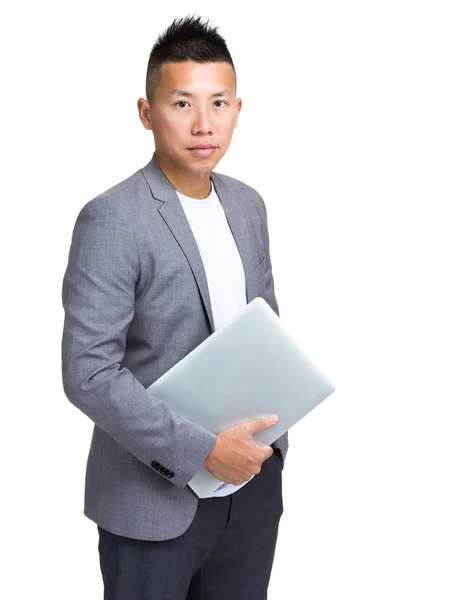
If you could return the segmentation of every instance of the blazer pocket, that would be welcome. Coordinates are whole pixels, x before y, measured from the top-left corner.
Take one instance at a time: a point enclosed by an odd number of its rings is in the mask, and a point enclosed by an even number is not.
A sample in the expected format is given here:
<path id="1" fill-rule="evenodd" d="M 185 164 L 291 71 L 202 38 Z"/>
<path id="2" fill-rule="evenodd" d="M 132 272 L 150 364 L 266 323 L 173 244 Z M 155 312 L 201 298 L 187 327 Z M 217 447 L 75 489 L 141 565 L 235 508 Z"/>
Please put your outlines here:
<path id="1" fill-rule="evenodd" d="M 265 287 L 266 279 L 265 275 L 266 271 L 266 265 L 267 263 L 265 255 L 260 262 L 256 265 L 255 270 L 257 286 L 257 295 L 263 296 L 265 292 Z"/>
<path id="2" fill-rule="evenodd" d="M 266 258 L 266 256 L 264 256 L 261 260 L 256 266 L 255 268 L 257 269 L 261 267 L 262 266 L 264 266 Z"/>

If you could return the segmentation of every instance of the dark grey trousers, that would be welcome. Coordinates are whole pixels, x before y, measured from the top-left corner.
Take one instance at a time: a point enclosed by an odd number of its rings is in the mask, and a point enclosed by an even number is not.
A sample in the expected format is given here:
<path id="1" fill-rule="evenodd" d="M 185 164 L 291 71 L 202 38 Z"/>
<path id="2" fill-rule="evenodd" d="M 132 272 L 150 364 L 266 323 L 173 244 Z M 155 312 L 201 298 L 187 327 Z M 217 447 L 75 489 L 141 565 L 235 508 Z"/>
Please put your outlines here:
<path id="1" fill-rule="evenodd" d="M 161 541 L 149 541 L 137 540 L 113 534 L 98 526 L 100 563 L 104 585 L 104 600 L 266 600 L 278 532 L 279 522 L 283 511 L 282 494 L 282 461 L 279 449 L 274 449 L 274 454 L 262 463 L 261 471 L 247 484 L 229 496 L 200 499 L 194 519 L 186 531 L 179 537 Z"/>

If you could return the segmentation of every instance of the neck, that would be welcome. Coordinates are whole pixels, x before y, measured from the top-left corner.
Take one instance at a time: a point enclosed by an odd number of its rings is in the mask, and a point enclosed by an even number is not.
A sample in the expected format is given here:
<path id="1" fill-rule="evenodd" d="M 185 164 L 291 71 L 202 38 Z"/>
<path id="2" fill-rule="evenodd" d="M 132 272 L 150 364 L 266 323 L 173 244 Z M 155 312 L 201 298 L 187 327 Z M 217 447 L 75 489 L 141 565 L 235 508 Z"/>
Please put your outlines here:
<path id="1" fill-rule="evenodd" d="M 157 154 L 157 161 L 163 173 L 177 191 L 183 195 L 197 199 L 205 199 L 211 194 L 211 184 L 210 171 L 195 173 L 183 171 L 171 164 L 162 157 Z"/>

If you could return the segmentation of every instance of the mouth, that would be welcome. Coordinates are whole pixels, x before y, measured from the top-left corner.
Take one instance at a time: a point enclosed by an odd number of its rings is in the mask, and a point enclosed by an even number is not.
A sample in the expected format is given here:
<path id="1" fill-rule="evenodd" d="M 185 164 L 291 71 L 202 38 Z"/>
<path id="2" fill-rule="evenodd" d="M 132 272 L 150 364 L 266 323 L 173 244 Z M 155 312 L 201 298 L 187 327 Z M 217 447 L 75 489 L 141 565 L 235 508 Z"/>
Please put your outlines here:
<path id="1" fill-rule="evenodd" d="M 215 151 L 217 148 L 216 146 L 208 144 L 204 145 L 203 144 L 199 144 L 189 148 L 187 149 L 192 152 L 194 154 L 199 157 L 208 157 L 212 155 Z"/>

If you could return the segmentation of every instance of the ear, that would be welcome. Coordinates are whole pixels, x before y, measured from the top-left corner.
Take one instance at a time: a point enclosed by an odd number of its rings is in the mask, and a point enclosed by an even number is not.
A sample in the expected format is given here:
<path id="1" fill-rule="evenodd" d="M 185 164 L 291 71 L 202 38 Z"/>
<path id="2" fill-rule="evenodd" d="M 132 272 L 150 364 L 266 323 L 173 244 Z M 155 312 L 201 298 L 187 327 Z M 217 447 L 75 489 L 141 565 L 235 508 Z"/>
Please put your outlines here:
<path id="1" fill-rule="evenodd" d="M 144 127 L 148 130 L 152 130 L 150 118 L 150 110 L 151 108 L 149 102 L 143 98 L 139 98 L 137 104 L 138 111 L 139 117 Z"/>
<path id="2" fill-rule="evenodd" d="M 238 124 L 238 116 L 241 110 L 242 106 L 242 100 L 243 99 L 239 98 L 236 101 L 236 113 L 235 124 L 234 128 L 237 128 Z"/>

